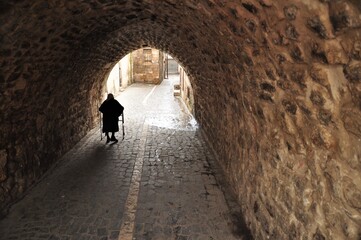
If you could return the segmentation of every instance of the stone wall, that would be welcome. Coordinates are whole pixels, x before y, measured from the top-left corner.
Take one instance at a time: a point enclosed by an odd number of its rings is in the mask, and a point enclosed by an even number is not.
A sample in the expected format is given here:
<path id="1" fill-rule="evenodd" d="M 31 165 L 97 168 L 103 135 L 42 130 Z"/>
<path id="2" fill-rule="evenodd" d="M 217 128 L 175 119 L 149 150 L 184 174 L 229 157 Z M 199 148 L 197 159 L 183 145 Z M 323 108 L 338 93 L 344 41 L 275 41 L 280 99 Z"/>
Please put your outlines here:
<path id="1" fill-rule="evenodd" d="M 0 3 L 0 200 L 2 209 L 15 200 L 36 181 L 68 150 L 97 123 L 99 103 L 105 91 L 105 77 L 115 63 L 127 54 L 146 45 L 171 54 L 185 69 L 192 83 L 195 101 L 196 117 L 212 144 L 243 210 L 244 217 L 256 239 L 360 239 L 361 219 L 361 37 L 360 3 L 356 0 L 276 0 L 237 0 L 134 1 L 126 0 L 108 1 L 42 0 L 26 1 L 11 0 Z"/>
<path id="2" fill-rule="evenodd" d="M 133 65 L 131 54 L 131 53 L 123 57 L 120 61 L 115 64 L 109 74 L 106 78 L 106 93 L 104 97 L 104 101 L 107 97 L 108 93 L 113 93 L 115 97 L 116 96 L 127 87 L 133 83 L 133 71 L 132 73 Z"/>
<path id="3" fill-rule="evenodd" d="M 194 115 L 194 97 L 193 90 L 191 84 L 191 83 L 187 74 L 182 67 L 179 67 L 180 83 L 180 95 L 187 107 L 190 112 Z"/>
<path id="4" fill-rule="evenodd" d="M 129 54 L 128 54 L 120 60 L 119 65 L 120 63 L 121 69 L 121 88 L 124 89 L 133 83 L 133 77 L 132 79 L 133 73 L 133 65 L 131 53 Z"/>
<path id="5" fill-rule="evenodd" d="M 114 66 L 107 77 L 106 86 L 107 84 L 107 93 L 112 93 L 116 96 L 117 96 L 120 90 L 120 83 L 121 75 L 120 62 L 119 62 L 114 65 Z"/>
<path id="6" fill-rule="evenodd" d="M 150 48 L 143 48 L 132 52 L 133 62 L 133 78 L 134 82 L 158 84 L 163 80 L 162 72 L 163 54 L 159 50 Z"/>

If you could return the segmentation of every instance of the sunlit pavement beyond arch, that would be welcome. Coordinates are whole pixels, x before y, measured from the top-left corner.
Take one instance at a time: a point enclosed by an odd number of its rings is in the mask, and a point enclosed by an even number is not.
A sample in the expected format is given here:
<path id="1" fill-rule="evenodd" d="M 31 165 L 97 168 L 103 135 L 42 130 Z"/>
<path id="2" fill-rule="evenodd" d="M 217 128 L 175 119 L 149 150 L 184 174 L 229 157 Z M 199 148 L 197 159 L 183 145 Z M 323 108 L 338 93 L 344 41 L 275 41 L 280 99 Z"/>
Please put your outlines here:
<path id="1" fill-rule="evenodd" d="M 125 139 L 115 144 L 105 144 L 105 140 L 101 141 L 99 127 L 93 130 L 69 152 L 46 175 L 24 198 L 12 207 L 7 217 L 0 221 L 0 239 L 165 239 L 248 239 L 247 232 L 244 231 L 238 207 L 230 196 L 222 191 L 222 179 L 214 157 L 202 137 L 195 121 L 178 98 L 173 97 L 173 86 L 178 76 L 172 76 L 160 85 L 133 84 L 117 98 L 125 107 Z M 116 135 L 121 140 L 121 131 Z"/>

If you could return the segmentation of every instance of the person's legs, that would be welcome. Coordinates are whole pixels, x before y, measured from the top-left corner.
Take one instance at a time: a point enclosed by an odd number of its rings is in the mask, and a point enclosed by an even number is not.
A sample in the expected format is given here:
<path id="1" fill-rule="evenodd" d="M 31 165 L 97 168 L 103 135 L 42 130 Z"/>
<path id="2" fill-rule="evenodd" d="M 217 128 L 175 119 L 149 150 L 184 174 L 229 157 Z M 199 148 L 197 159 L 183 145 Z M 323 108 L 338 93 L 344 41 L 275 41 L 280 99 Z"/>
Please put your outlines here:
<path id="1" fill-rule="evenodd" d="M 112 141 L 118 142 L 116 141 L 118 141 L 115 137 L 115 133 L 113 132 L 112 131 L 111 140 Z"/>
<path id="2" fill-rule="evenodd" d="M 105 132 L 105 134 L 107 138 L 106 143 L 109 143 L 111 140 L 109 136 L 109 133 L 107 132 Z"/>

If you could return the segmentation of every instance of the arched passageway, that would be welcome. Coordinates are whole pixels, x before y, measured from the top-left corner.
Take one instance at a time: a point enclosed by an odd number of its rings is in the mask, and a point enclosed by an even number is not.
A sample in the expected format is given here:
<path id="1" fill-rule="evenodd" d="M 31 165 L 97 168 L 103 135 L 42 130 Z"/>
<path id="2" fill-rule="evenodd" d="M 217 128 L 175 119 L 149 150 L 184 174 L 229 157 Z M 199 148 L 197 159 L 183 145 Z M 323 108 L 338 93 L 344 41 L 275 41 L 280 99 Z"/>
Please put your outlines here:
<path id="1" fill-rule="evenodd" d="M 307 237 L 357 239 L 360 235 L 360 196 L 361 147 L 360 140 L 361 98 L 360 1 L 281 1 L 260 0 L 230 1 L 140 1 L 24 1 L 0 2 L 0 55 L 1 128 L 0 153 L 0 195 L 2 208 L 16 199 L 46 171 L 51 165 L 96 124 L 97 112 L 105 75 L 122 56 L 145 45 L 154 47 L 170 53 L 185 67 L 194 88 L 196 118 L 211 141 L 231 186 L 237 195 L 247 221 L 255 237 L 265 239 L 269 236 L 274 239 Z"/>

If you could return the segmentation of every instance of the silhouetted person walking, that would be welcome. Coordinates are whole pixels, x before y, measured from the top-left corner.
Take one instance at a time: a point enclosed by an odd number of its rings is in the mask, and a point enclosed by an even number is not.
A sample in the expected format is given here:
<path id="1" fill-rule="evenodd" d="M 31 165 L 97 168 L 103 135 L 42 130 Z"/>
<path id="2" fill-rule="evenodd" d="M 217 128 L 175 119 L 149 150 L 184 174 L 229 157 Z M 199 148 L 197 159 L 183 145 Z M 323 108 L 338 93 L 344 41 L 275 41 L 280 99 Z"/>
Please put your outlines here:
<path id="1" fill-rule="evenodd" d="M 115 137 L 114 133 L 119 131 L 118 118 L 123 113 L 124 107 L 116 100 L 114 98 L 113 94 L 109 93 L 106 100 L 102 103 L 99 109 L 99 111 L 103 113 L 103 131 L 106 135 L 107 139 L 106 143 L 108 143 L 111 141 L 118 142 L 118 141 Z M 109 137 L 109 131 L 113 134 Z"/>

